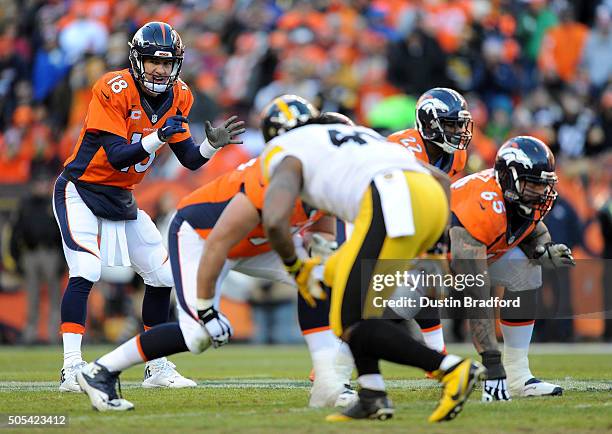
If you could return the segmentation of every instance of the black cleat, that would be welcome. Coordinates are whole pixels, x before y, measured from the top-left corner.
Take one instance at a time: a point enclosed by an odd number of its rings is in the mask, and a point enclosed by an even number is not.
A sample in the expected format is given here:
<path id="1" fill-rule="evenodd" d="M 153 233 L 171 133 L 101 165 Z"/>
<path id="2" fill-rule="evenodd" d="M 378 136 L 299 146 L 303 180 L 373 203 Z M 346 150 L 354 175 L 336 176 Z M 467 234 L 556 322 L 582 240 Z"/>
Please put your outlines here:
<path id="1" fill-rule="evenodd" d="M 326 421 L 333 422 L 346 421 L 360 419 L 371 419 L 386 420 L 392 418 L 394 413 L 394 409 L 391 401 L 385 392 L 362 388 L 359 392 L 359 399 L 352 405 L 340 413 L 331 414 L 326 417 Z"/>
<path id="2" fill-rule="evenodd" d="M 134 409 L 134 405 L 120 396 L 120 391 L 117 395 L 116 387 L 118 384 L 119 373 L 111 373 L 103 366 L 93 362 L 84 367 L 76 376 L 78 382 L 81 388 L 89 397 L 94 409 L 100 411 L 125 411 Z"/>

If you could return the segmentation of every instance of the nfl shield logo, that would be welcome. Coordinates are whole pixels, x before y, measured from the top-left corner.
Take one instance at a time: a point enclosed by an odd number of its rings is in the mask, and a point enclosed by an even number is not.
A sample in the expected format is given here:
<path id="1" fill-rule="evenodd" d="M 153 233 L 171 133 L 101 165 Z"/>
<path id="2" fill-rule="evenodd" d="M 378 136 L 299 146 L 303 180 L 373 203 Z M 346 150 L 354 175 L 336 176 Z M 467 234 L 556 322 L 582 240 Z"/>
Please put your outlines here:
<path id="1" fill-rule="evenodd" d="M 158 116 L 155 114 L 153 114 L 152 119 L 151 119 L 153 123 L 156 123 L 158 119 Z"/>

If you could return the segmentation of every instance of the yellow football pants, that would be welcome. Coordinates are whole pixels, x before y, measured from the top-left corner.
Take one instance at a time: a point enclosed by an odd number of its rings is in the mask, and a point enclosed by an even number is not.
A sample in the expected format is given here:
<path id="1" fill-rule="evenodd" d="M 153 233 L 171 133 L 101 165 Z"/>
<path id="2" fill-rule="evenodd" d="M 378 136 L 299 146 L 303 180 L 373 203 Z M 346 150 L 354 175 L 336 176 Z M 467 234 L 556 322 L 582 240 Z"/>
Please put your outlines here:
<path id="1" fill-rule="evenodd" d="M 374 292 L 371 288 L 372 274 L 393 272 L 388 266 L 397 267 L 397 262 L 389 263 L 371 261 L 369 267 L 364 267 L 363 260 L 380 260 L 384 259 L 405 260 L 413 259 L 430 248 L 440 238 L 447 224 L 449 212 L 447 200 L 442 187 L 431 175 L 416 172 L 404 171 L 405 177 L 410 192 L 412 212 L 415 228 L 415 235 L 392 238 L 387 237 L 379 193 L 373 182 L 364 194 L 351 236 L 325 264 L 324 281 L 331 288 L 330 327 L 339 337 L 345 329 L 364 318 L 381 317 L 383 308 L 376 310 L 371 302 L 373 296 L 389 297 L 392 293 Z M 362 282 L 368 287 L 362 290 Z"/>

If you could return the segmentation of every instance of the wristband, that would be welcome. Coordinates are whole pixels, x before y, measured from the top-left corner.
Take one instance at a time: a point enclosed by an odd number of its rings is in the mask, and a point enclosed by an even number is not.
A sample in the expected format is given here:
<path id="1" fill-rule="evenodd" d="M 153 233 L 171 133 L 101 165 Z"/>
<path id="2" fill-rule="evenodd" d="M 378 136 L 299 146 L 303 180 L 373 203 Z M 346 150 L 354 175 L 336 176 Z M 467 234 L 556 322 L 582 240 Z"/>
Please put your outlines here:
<path id="1" fill-rule="evenodd" d="M 198 311 L 203 311 L 213 306 L 214 302 L 214 298 L 206 299 L 197 298 L 196 303 L 196 307 Z"/>
<path id="2" fill-rule="evenodd" d="M 147 153 L 151 154 L 155 152 L 166 143 L 160 140 L 157 131 L 142 138 L 141 142 L 142 146 Z"/>
<path id="3" fill-rule="evenodd" d="M 287 271 L 291 274 L 295 274 L 300 269 L 302 265 L 302 261 L 296 256 L 294 256 L 294 257 L 288 260 L 283 260 L 283 262 Z"/>
<path id="4" fill-rule="evenodd" d="M 209 142 L 207 138 L 201 143 L 201 144 L 199 148 L 200 153 L 204 158 L 208 159 L 212 158 L 219 149 L 218 148 L 214 148 Z"/>

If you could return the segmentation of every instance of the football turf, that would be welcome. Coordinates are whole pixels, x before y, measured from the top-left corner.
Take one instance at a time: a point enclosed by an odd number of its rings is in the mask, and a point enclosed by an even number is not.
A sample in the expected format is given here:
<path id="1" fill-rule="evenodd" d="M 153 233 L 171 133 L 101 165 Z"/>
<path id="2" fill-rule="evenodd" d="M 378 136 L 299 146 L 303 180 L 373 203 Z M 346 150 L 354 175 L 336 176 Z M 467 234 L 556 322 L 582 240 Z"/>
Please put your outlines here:
<path id="1" fill-rule="evenodd" d="M 305 347 L 272 347 L 231 345 L 199 355 L 184 354 L 172 357 L 180 372 L 198 382 L 198 388 L 177 390 L 146 390 L 139 387 L 143 371 L 142 365 L 131 369 L 122 374 L 123 396 L 135 404 L 135 411 L 123 413 L 99 413 L 92 410 L 85 394 L 57 393 L 61 357 L 59 347 L 0 347 L 0 413 L 6 423 L 6 415 L 41 414 L 64 414 L 68 416 L 68 426 L 64 428 L 12 429 L 6 432 L 44 432 L 101 433 L 131 433 L 212 432 L 235 433 L 251 432 L 272 433 L 369 433 L 373 432 L 436 433 L 529 433 L 612 432 L 612 347 L 594 344 L 574 346 L 538 346 L 531 358 L 532 371 L 542 378 L 556 381 L 565 387 L 564 397 L 517 399 L 511 402 L 480 404 L 480 390 L 476 390 L 460 415 L 453 421 L 433 425 L 426 422 L 439 396 L 439 387 L 435 381 L 425 379 L 419 370 L 383 363 L 383 371 L 397 415 L 389 421 L 357 421 L 331 424 L 323 420 L 333 409 L 311 409 L 307 408 L 309 383 L 306 379 L 310 369 L 309 357 Z M 111 347 L 88 346 L 84 353 L 86 360 L 93 360 Z M 469 346 L 450 346 L 449 350 L 465 354 L 470 352 Z"/>

